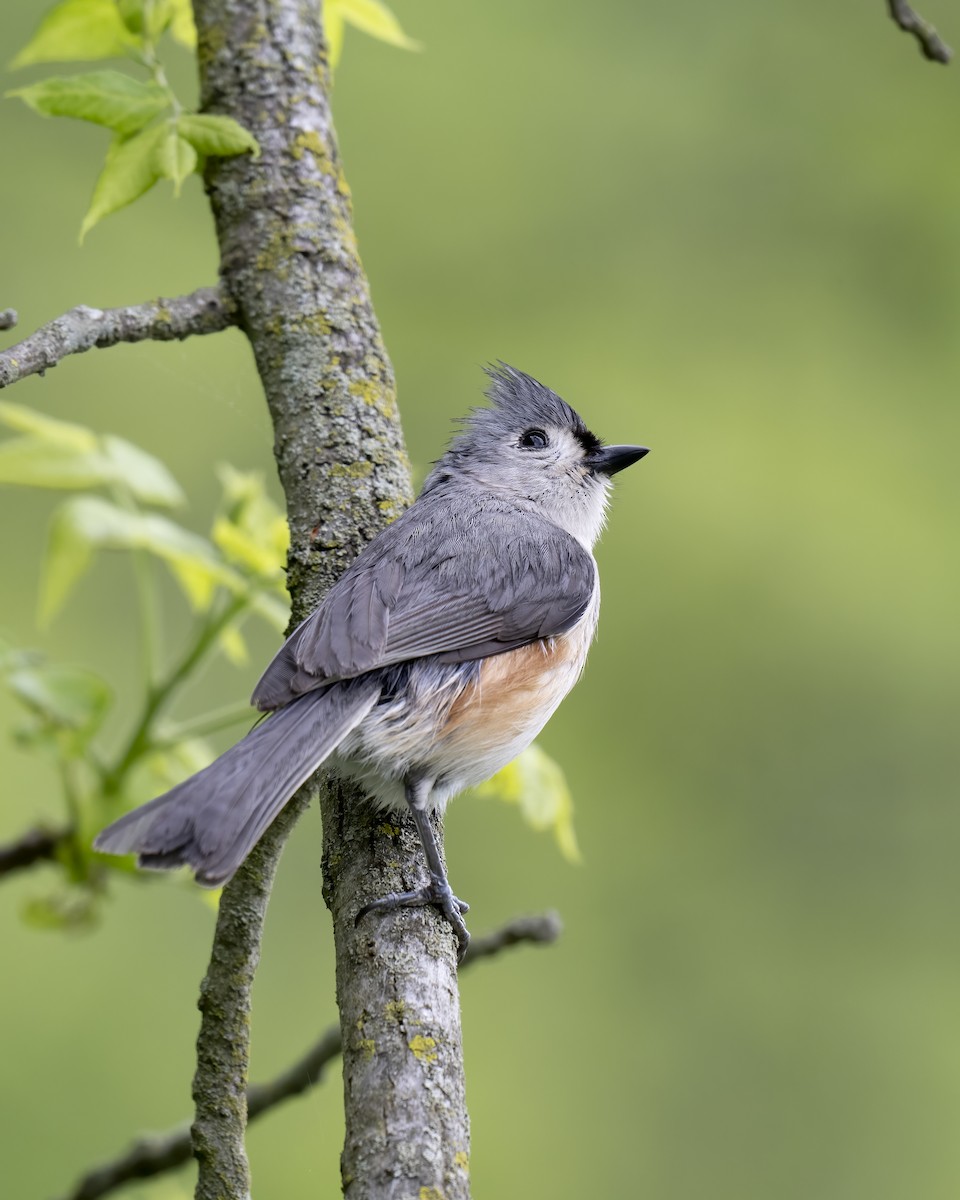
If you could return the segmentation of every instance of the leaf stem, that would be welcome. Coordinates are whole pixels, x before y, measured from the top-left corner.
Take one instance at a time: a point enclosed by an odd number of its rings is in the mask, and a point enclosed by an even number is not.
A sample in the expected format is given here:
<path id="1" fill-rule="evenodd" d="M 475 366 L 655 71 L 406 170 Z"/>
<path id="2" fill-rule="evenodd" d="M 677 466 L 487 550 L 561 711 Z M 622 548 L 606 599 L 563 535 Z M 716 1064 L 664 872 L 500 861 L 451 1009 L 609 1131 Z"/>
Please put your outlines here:
<path id="1" fill-rule="evenodd" d="M 228 599 L 219 612 L 210 616 L 201 626 L 193 643 L 164 679 L 149 688 L 143 710 L 138 722 L 113 768 L 104 773 L 102 784 L 104 795 L 116 795 L 129 771 L 140 758 L 154 748 L 153 727 L 157 716 L 176 691 L 199 666 L 213 649 L 220 634 L 250 604 L 247 595 L 237 595 Z"/>

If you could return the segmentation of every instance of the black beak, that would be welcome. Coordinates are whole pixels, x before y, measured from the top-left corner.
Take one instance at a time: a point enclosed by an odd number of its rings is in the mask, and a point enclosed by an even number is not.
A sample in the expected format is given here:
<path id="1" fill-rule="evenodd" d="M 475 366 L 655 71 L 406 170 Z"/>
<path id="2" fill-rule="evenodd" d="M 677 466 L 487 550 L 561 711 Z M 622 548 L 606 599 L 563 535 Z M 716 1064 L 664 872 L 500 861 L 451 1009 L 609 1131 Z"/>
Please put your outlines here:
<path id="1" fill-rule="evenodd" d="M 604 446 L 590 452 L 586 458 L 586 463 L 593 471 L 611 476 L 637 462 L 649 452 L 648 447 L 625 445 Z"/>

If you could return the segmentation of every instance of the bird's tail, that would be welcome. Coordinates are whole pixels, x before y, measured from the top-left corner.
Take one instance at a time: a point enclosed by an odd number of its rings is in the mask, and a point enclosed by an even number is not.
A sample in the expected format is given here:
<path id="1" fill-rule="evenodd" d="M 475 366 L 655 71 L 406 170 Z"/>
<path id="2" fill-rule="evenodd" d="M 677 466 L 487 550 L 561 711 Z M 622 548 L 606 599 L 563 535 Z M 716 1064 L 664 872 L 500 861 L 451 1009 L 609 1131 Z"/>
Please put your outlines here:
<path id="1" fill-rule="evenodd" d="M 118 819 L 99 834 L 93 845 L 100 851 L 117 854 L 137 853 L 140 867 L 159 870 L 188 865 L 194 869 L 198 883 L 215 888 L 228 881 L 285 804 L 374 705 L 381 691 L 378 678 L 365 677 L 337 683 L 325 690 L 308 693 L 269 717 L 209 766 L 161 796 Z"/>

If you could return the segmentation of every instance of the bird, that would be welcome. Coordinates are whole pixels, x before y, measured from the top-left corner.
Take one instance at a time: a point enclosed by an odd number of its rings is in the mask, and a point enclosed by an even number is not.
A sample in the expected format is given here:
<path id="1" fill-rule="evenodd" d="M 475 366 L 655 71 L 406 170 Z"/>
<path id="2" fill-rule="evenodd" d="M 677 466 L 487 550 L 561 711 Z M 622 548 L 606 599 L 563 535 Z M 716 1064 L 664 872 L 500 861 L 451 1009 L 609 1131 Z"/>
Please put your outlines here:
<path id="1" fill-rule="evenodd" d="M 453 894 L 429 817 L 455 795 L 490 778 L 530 744 L 579 678 L 596 630 L 601 597 L 594 546 L 604 525 L 612 476 L 648 454 L 647 446 L 603 444 L 569 403 L 530 375 L 501 362 L 488 368 L 487 406 L 472 409 L 427 477 L 415 502 L 367 545 L 272 659 L 253 691 L 252 704 L 268 716 L 205 769 L 107 826 L 94 840 L 96 850 L 113 854 L 137 853 L 141 868 L 161 870 L 188 866 L 204 887 L 225 885 L 290 798 L 322 765 L 359 784 L 378 809 L 412 814 L 429 877 L 422 887 L 385 896 L 363 907 L 356 917 L 409 905 L 435 905 L 449 921 L 461 959 L 470 939 L 463 916 L 469 906 Z"/>

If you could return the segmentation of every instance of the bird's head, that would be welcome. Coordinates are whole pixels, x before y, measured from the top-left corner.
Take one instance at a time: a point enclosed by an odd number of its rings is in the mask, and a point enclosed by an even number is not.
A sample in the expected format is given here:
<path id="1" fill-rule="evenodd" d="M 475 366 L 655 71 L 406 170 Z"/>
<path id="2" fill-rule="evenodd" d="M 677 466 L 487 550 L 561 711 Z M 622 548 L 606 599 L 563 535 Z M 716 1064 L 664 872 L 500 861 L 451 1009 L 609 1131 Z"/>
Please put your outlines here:
<path id="1" fill-rule="evenodd" d="M 611 476 L 646 455 L 647 447 L 628 445 L 604 445 L 586 426 L 579 414 L 553 391 L 521 371 L 502 363 L 487 369 L 491 382 L 486 394 L 492 406 L 474 409 L 425 483 L 424 492 L 445 482 L 462 480 L 538 512 L 591 547 L 602 529 Z"/>

